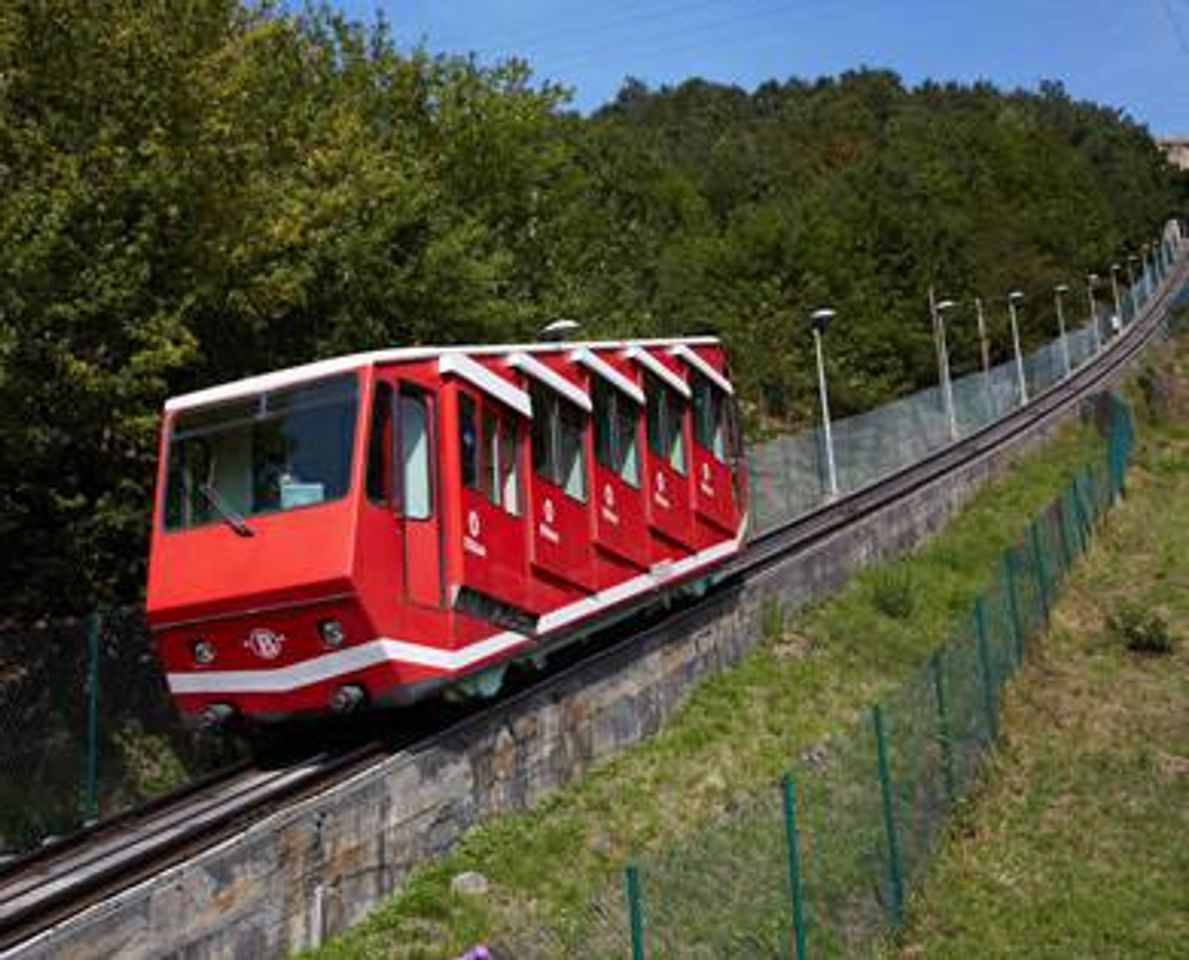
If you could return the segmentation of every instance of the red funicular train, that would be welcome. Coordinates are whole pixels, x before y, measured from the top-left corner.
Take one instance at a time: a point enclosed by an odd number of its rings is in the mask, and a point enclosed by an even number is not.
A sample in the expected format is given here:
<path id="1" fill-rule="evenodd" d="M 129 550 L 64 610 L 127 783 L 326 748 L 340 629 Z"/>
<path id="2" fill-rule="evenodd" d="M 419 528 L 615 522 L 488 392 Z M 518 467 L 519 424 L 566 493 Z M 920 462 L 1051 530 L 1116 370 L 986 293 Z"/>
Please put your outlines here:
<path id="1" fill-rule="evenodd" d="M 246 379 L 171 399 L 165 406 L 147 596 L 148 617 L 176 704 L 189 721 L 213 726 L 235 719 L 272 720 L 370 705 L 405 704 L 434 692 L 491 693 L 511 661 L 536 656 L 674 590 L 699 583 L 740 549 L 745 530 L 747 495 L 732 387 L 721 344 L 712 337 L 618 343 L 549 343 L 529 346 L 386 350 L 334 359 Z"/>

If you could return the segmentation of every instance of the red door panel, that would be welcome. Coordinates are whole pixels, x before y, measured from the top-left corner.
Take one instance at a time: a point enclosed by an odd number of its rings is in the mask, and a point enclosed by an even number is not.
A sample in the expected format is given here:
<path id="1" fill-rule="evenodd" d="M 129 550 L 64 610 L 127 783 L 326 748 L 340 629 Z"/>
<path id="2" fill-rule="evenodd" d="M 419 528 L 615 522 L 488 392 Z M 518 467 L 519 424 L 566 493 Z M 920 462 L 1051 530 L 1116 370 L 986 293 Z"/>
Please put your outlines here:
<path id="1" fill-rule="evenodd" d="M 649 538 L 644 492 L 623 481 L 616 473 L 596 463 L 594 491 L 596 499 L 596 545 L 645 569 L 650 564 Z"/>
<path id="2" fill-rule="evenodd" d="M 590 524 L 587 504 L 574 499 L 557 486 L 536 475 L 532 477 L 530 501 L 532 528 L 532 561 L 534 565 L 584 590 L 594 590 L 594 578 L 592 566 Z"/>
<path id="3" fill-rule="evenodd" d="M 694 500 L 696 513 L 725 533 L 734 534 L 737 525 L 731 472 L 727 465 L 720 462 L 709 452 L 696 443 L 694 449 Z"/>
<path id="4" fill-rule="evenodd" d="M 694 546 L 694 537 L 689 478 L 672 467 L 668 461 L 658 457 L 650 450 L 646 454 L 649 521 L 652 527 L 670 539 L 688 548 Z"/>

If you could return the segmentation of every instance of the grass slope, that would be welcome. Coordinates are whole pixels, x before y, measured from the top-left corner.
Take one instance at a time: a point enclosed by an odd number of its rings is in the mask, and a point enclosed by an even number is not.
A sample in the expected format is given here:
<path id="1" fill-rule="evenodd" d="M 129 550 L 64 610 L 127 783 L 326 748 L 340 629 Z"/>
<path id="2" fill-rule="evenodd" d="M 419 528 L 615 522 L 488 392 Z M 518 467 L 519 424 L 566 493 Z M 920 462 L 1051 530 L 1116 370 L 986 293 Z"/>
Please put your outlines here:
<path id="1" fill-rule="evenodd" d="M 1053 631 L 1037 643 L 1029 663 L 1011 686 L 1002 723 L 1003 739 L 988 769 L 984 786 L 957 821 L 913 911 L 901 954 L 916 957 L 1189 957 L 1189 550 L 1189 364 L 1182 358 L 1175 379 L 1180 409 L 1176 421 L 1146 427 L 1124 504 L 1111 513 L 1093 549 L 1074 574 L 1055 613 Z M 1109 621 L 1129 606 L 1160 613 L 1179 642 L 1170 656 L 1132 653 Z"/>
<path id="2" fill-rule="evenodd" d="M 771 786 L 797 754 L 838 728 L 884 689 L 909 675 L 969 611 L 1004 549 L 1029 519 L 1102 444 L 1088 428 L 1070 427 L 1043 452 L 1019 462 L 1004 479 L 980 492 L 962 514 L 921 553 L 859 576 L 837 596 L 778 628 L 737 668 L 702 683 L 659 735 L 602 763 L 582 782 L 559 792 L 530 811 L 495 818 L 470 831 L 448 857 L 419 871 L 396 897 L 360 925 L 312 955 L 325 958 L 444 957 L 477 941 L 498 942 L 505 934 L 581 916 L 590 898 L 618 881 L 618 872 L 627 858 L 665 847 L 736 800 Z M 465 869 L 481 872 L 492 884 L 485 897 L 462 897 L 450 893 L 450 879 Z"/>

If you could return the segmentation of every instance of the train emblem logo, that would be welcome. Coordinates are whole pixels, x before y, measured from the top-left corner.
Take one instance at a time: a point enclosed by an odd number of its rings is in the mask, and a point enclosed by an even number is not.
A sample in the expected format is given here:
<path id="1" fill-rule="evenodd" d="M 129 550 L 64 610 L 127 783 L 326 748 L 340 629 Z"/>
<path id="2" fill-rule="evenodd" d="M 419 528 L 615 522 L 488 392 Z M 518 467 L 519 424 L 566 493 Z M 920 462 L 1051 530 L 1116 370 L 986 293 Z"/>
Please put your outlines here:
<path id="1" fill-rule="evenodd" d="M 249 633 L 244 645 L 260 659 L 271 660 L 279 656 L 286 638 L 284 636 L 266 628 L 255 628 Z"/>
<path id="2" fill-rule="evenodd" d="M 472 510 L 468 515 L 467 521 L 469 533 L 473 537 L 478 537 L 481 531 L 481 525 L 480 518 L 477 512 Z"/>

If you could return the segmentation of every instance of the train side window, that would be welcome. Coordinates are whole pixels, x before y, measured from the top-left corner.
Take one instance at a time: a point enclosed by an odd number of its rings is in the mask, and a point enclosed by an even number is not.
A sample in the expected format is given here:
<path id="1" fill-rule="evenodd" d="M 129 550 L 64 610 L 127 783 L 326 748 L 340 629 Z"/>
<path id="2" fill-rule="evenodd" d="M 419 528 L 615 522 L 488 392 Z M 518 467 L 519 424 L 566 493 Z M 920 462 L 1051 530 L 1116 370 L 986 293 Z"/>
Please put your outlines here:
<path id="1" fill-rule="evenodd" d="M 533 470 L 547 480 L 561 487 L 571 497 L 582 502 L 586 500 L 585 426 L 583 414 L 578 408 L 539 384 L 534 383 L 529 386 L 534 414 L 532 424 Z"/>
<path id="2" fill-rule="evenodd" d="M 461 477 L 463 485 L 475 489 L 480 489 L 480 444 L 477 430 L 476 405 L 474 399 L 468 394 L 460 392 L 459 396 L 458 425 L 459 450 L 461 469 Z"/>
<path id="3" fill-rule="evenodd" d="M 392 464 L 390 452 L 393 448 L 392 423 L 393 389 L 389 383 L 380 381 L 376 385 L 373 398 L 369 440 L 366 490 L 369 500 L 378 503 L 387 503 L 392 495 Z"/>
<path id="4" fill-rule="evenodd" d="M 646 374 L 647 431 L 649 447 L 655 455 L 668 461 L 671 467 L 680 474 L 684 475 L 686 471 L 686 458 L 683 425 L 686 404 L 684 400 L 652 374 Z"/>
<path id="5" fill-rule="evenodd" d="M 707 377 L 695 372 L 692 384 L 695 440 L 701 447 L 709 452 L 720 462 L 724 462 L 726 458 L 726 444 L 724 426 L 724 414 L 723 395 Z"/>
<path id="6" fill-rule="evenodd" d="M 592 380 L 592 399 L 594 411 L 595 453 L 598 462 L 633 487 L 639 487 L 638 412 L 637 405 L 597 377 Z"/>
<path id="7" fill-rule="evenodd" d="M 558 425 L 558 480 L 567 494 L 578 501 L 586 502 L 586 476 L 584 430 L 584 422 L 582 412 L 570 403 L 561 402 L 557 405 L 559 410 Z"/>
<path id="8" fill-rule="evenodd" d="M 500 467 L 498 422 L 495 414 L 485 402 L 482 417 L 483 479 L 482 488 L 488 499 L 494 505 L 501 505 L 501 484 L 499 474 Z"/>
<path id="9" fill-rule="evenodd" d="M 517 517 L 520 513 L 519 431 L 517 422 L 505 418 L 499 423 L 498 458 L 498 476 L 501 500 L 505 511 Z"/>
<path id="10" fill-rule="evenodd" d="M 432 514 L 432 500 L 429 407 L 427 397 L 419 391 L 402 389 L 399 400 L 401 483 L 402 511 L 405 517 L 411 519 L 428 519 Z"/>

